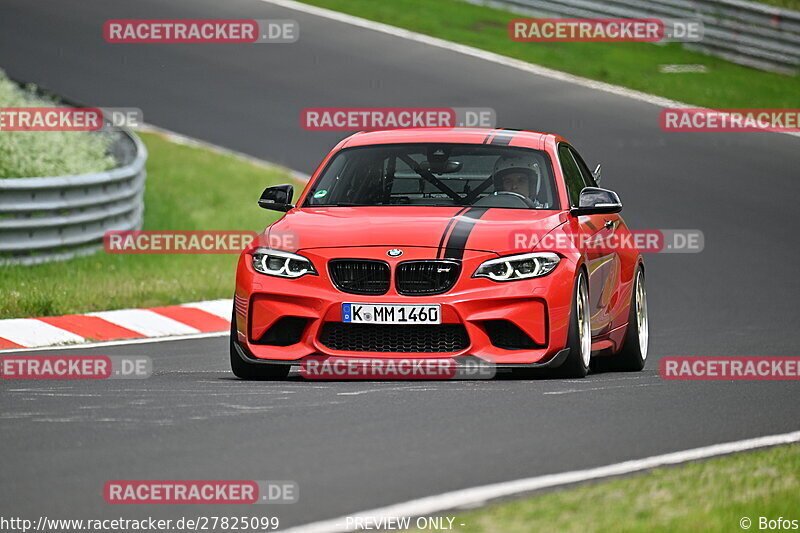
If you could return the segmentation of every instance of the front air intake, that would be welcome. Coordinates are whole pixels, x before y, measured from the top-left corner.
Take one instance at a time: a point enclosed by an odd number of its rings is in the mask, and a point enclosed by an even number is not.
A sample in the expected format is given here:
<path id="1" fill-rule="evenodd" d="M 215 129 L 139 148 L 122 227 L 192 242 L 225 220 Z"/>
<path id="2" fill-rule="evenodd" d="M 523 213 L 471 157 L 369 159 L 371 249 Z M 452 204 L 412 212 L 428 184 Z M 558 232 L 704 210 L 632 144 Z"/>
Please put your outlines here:
<path id="1" fill-rule="evenodd" d="M 488 320 L 483 322 L 483 325 L 492 345 L 507 350 L 519 350 L 544 348 L 535 342 L 523 331 L 513 323 L 507 320 Z"/>
<path id="2" fill-rule="evenodd" d="M 281 346 L 289 346 L 300 342 L 302 338 L 303 333 L 308 322 L 308 318 L 291 316 L 284 316 L 278 320 L 257 340 L 251 341 L 252 344 L 260 345 Z"/>
<path id="3" fill-rule="evenodd" d="M 429 353 L 453 353 L 466 349 L 469 345 L 469 338 L 463 324 L 388 325 L 376 324 L 353 324 L 337 322 L 326 322 L 323 327 L 320 336 L 320 342 L 325 346 L 334 350 L 361 352 Z"/>

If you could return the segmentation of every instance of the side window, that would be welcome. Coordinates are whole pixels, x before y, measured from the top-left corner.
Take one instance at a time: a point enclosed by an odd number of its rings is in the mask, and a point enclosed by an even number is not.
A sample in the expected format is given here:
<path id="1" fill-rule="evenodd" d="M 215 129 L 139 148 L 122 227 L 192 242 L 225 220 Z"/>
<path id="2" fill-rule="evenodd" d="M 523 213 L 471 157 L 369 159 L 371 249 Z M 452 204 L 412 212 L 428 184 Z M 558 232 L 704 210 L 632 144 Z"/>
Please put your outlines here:
<path id="1" fill-rule="evenodd" d="M 579 169 L 583 177 L 584 184 L 589 187 L 596 187 L 598 186 L 595 181 L 593 176 L 588 167 L 581 157 L 574 148 L 570 146 L 569 149 L 570 153 L 573 157 L 576 162 Z"/>
<path id="2" fill-rule="evenodd" d="M 571 154 L 568 146 L 564 144 L 560 144 L 558 149 L 559 159 L 566 183 L 571 205 L 576 207 L 579 203 L 580 192 L 584 188 L 585 183 L 578 166 Z"/>

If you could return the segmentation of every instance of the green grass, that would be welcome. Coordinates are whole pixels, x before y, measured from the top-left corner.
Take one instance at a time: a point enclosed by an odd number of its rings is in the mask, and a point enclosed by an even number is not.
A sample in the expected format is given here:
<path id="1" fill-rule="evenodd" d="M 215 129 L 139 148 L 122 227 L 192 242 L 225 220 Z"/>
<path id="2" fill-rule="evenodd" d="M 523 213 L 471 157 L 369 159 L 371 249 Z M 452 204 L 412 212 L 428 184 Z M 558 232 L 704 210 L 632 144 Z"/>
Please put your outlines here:
<path id="1" fill-rule="evenodd" d="M 759 516 L 775 519 L 779 517 L 800 520 L 800 444 L 713 459 L 677 467 L 656 469 L 649 473 L 540 494 L 526 499 L 491 505 L 481 509 L 457 515 L 453 523 L 457 531 L 464 533 L 518 533 L 528 532 L 589 533 L 610 532 L 671 533 L 695 531 L 709 533 L 730 533 L 743 530 L 738 523 L 743 516 L 752 519 L 751 531 L 758 531 Z"/>
<path id="2" fill-rule="evenodd" d="M 141 255 L 109 254 L 101 251 L 94 255 L 67 261 L 33 266 L 0 266 L 0 318 L 47 316 L 123 308 L 168 305 L 197 300 L 232 297 L 237 255 Z M 141 134 L 149 152 L 145 202 L 145 230 L 230 230 L 261 231 L 279 215 L 257 207 L 257 200 L 266 186 L 291 181 L 289 175 L 274 169 L 266 169 L 230 156 L 216 154 L 204 149 L 175 144 L 153 134 Z"/>
<path id="3" fill-rule="evenodd" d="M 457 0 L 394 0 L 388 3 L 369 0 L 303 0 L 308 3 L 411 30 L 581 76 L 631 88 L 695 105 L 719 108 L 800 107 L 800 76 L 787 76 L 743 67 L 718 58 L 686 50 L 678 43 L 659 46 L 647 43 L 521 43 L 511 41 L 507 31 L 508 21 L 521 16 L 497 9 L 470 4 Z M 699 64 L 707 66 L 707 73 L 659 73 L 661 64 Z"/>
<path id="4" fill-rule="evenodd" d="M 41 177 L 80 174 L 103 171 L 115 167 L 115 160 L 106 153 L 112 139 L 104 134 L 84 132 L 38 132 L 0 131 L 0 178 Z M 0 71 L 0 108 L 27 107 L 53 107 L 54 103 L 46 101 L 35 94 L 35 87 L 21 88 Z"/>
<path id="5" fill-rule="evenodd" d="M 784 8 L 796 10 L 800 10 L 800 0 L 754 0 L 759 3 L 780 7 Z"/>

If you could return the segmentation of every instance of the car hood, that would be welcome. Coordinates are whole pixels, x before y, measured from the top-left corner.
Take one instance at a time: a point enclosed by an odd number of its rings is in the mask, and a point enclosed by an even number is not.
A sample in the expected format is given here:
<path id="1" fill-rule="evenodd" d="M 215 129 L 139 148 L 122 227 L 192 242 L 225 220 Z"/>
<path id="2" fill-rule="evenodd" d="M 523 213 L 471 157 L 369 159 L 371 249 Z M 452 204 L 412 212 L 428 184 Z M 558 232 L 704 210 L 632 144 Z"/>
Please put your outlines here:
<path id="1" fill-rule="evenodd" d="M 269 228 L 269 241 L 287 243 L 282 247 L 297 250 L 321 248 L 340 248 L 369 246 L 402 247 L 430 247 L 447 251 L 447 257 L 459 250 L 472 250 L 494 252 L 502 255 L 521 251 L 519 235 L 544 235 L 565 221 L 562 212 L 553 210 L 408 206 L 377 206 L 373 207 L 328 207 L 293 209 Z"/>

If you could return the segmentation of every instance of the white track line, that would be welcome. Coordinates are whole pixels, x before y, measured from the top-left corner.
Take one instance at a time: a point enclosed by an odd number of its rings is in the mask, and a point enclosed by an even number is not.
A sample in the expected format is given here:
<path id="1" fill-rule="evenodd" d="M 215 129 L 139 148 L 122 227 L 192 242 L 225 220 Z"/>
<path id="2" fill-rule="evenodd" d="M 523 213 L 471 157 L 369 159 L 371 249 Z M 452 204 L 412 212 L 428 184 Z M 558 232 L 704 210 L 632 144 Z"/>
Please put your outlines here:
<path id="1" fill-rule="evenodd" d="M 658 467 L 671 465 L 772 446 L 800 442 L 800 430 L 789 433 L 755 438 L 687 450 L 588 469 L 528 478 L 493 484 L 455 491 L 349 515 L 351 518 L 358 517 L 380 520 L 384 518 L 426 516 L 468 506 L 479 506 L 493 500 L 538 490 L 637 472 Z M 347 516 L 334 519 L 316 522 L 287 529 L 283 533 L 331 533 L 353 531 L 353 527 L 348 527 Z"/>
<path id="2" fill-rule="evenodd" d="M 173 143 L 194 147 L 202 148 L 218 154 L 229 156 L 239 159 L 257 166 L 276 171 L 289 173 L 294 180 L 303 183 L 307 182 L 310 176 L 302 172 L 243 153 L 176 132 L 150 124 L 143 124 L 135 130 L 147 133 L 153 133 L 162 136 Z"/>
<path id="3" fill-rule="evenodd" d="M 701 107 L 631 89 L 570 74 L 476 48 L 385 24 L 327 9 L 306 4 L 293 0 L 259 0 L 266 3 L 314 15 L 393 36 L 459 53 L 516 69 L 540 76 L 581 86 L 644 102 L 664 108 L 696 108 Z M 799 137 L 800 132 L 775 132 Z"/>
<path id="4" fill-rule="evenodd" d="M 329 19 L 424 44 L 456 52 L 559 81 L 563 81 L 606 92 L 635 99 L 663 107 L 690 107 L 688 104 L 626 88 L 577 76 L 487 51 L 385 24 L 339 12 L 306 4 L 293 0 L 259 0 L 263 2 Z"/>

